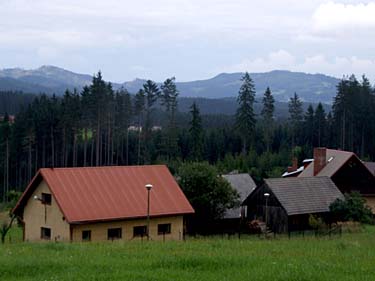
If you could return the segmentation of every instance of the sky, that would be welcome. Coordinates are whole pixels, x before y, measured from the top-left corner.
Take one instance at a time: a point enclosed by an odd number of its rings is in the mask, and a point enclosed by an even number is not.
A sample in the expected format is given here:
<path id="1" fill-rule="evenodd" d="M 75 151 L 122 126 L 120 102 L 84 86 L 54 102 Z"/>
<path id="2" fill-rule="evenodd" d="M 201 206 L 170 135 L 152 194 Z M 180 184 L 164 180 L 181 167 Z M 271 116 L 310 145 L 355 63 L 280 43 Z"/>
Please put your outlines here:
<path id="1" fill-rule="evenodd" d="M 140 78 L 162 81 L 174 75 L 177 81 L 205 80 L 223 72 L 264 72 L 277 69 L 327 74 L 338 78 L 353 73 L 358 76 L 365 74 L 375 83 L 375 1 L 273 0 L 139 0 L 107 1 L 82 0 L 0 0 L 0 68 L 20 67 L 26 69 L 36 68 L 42 65 L 55 65 L 78 73 L 93 74 L 101 70 L 105 79 L 114 82 L 122 82 Z"/>

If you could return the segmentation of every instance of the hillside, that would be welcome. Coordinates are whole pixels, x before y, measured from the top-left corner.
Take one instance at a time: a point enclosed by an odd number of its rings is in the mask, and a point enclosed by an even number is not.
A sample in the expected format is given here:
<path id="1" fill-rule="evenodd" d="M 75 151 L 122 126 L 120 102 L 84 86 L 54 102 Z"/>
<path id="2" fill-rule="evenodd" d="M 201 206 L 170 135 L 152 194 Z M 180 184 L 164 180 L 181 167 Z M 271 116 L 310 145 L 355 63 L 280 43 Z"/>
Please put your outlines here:
<path id="1" fill-rule="evenodd" d="M 295 72 L 276 70 L 271 72 L 261 73 L 252 73 L 250 74 L 254 81 L 258 96 L 261 95 L 269 85 L 277 101 L 288 101 L 295 91 L 306 102 L 315 102 L 331 103 L 336 91 L 336 86 L 339 80 L 335 78 L 320 74 L 310 74 Z M 44 92 L 50 94 L 54 93 L 61 95 L 67 88 L 71 90 L 75 88 L 80 90 L 83 86 L 91 83 L 91 75 L 79 74 L 53 66 L 43 66 L 34 70 L 25 70 L 18 68 L 0 70 L 0 91 L 20 91 L 37 93 Z M 242 73 L 222 73 L 210 79 L 185 82 L 177 82 L 177 86 L 180 92 L 180 97 L 220 98 L 236 97 L 241 83 Z M 140 89 L 145 81 L 144 79 L 136 79 L 132 81 L 121 83 L 113 83 L 114 90 L 122 86 L 134 93 Z"/>

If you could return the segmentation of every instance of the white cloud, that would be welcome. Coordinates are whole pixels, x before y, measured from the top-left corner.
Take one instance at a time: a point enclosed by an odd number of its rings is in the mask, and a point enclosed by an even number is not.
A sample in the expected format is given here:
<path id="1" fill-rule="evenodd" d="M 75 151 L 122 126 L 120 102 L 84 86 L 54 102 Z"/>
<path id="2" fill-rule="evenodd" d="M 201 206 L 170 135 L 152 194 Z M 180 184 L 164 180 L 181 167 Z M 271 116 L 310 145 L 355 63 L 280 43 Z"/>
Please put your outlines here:
<path id="1" fill-rule="evenodd" d="M 339 58 L 346 58 L 344 65 L 356 68 L 371 69 L 372 61 L 353 58 L 353 54 L 374 58 L 373 50 L 375 43 L 368 34 L 374 34 L 374 0 L 369 4 L 346 4 L 349 0 L 337 0 L 330 2 L 323 0 L 265 0 L 256 2 L 247 0 L 136 0 L 108 0 L 104 1 L 92 0 L 0 0 L 0 67 L 7 67 L 16 65 L 21 67 L 52 63 L 74 70 L 92 73 L 93 69 L 106 69 L 115 80 L 131 79 L 137 76 L 158 79 L 172 73 L 182 80 L 200 79 L 212 69 L 248 57 L 249 52 L 254 56 L 232 67 L 232 69 L 244 69 L 250 66 L 258 71 L 265 71 L 277 68 L 286 69 L 303 64 L 299 61 L 303 56 L 307 56 L 305 68 L 311 67 L 317 72 L 323 72 L 327 69 L 333 73 Z M 316 62 L 315 53 L 324 58 L 320 65 Z M 352 29 L 349 40 L 342 33 Z M 145 65 L 147 69 L 136 67 Z M 22 59 L 15 59 L 22 54 Z M 364 32 L 365 36 L 357 37 Z"/>
<path id="2" fill-rule="evenodd" d="M 296 56 L 295 56 L 284 50 L 279 50 L 279 51 L 271 53 L 265 57 L 263 57 L 252 59 L 245 59 L 240 63 L 229 67 L 221 68 L 226 69 L 232 72 L 242 72 L 246 71 L 251 72 L 265 72 L 277 69 L 282 70 L 300 71 L 310 73 L 321 73 L 341 78 L 345 75 L 354 74 L 359 77 L 364 74 L 373 81 L 375 80 L 375 60 L 369 59 L 359 58 L 355 56 L 349 57 L 341 57 L 337 56 L 332 59 L 327 59 L 324 55 L 320 54 L 312 56 L 308 56 L 299 61 Z"/>
<path id="3" fill-rule="evenodd" d="M 242 72 L 246 71 L 253 72 L 264 72 L 276 69 L 286 69 L 290 68 L 290 66 L 295 64 L 295 57 L 291 55 L 291 54 L 284 50 L 280 50 L 270 53 L 267 57 L 263 57 L 252 59 L 245 59 L 241 62 L 228 68 L 223 68 L 223 72 Z"/>
<path id="4" fill-rule="evenodd" d="M 362 3 L 356 4 L 346 4 L 331 2 L 327 2 L 329 3 L 322 4 L 318 7 L 312 17 L 313 21 L 313 30 L 320 32 L 331 31 L 348 29 L 363 28 L 375 28 L 375 3 L 371 2 L 367 4 Z"/>

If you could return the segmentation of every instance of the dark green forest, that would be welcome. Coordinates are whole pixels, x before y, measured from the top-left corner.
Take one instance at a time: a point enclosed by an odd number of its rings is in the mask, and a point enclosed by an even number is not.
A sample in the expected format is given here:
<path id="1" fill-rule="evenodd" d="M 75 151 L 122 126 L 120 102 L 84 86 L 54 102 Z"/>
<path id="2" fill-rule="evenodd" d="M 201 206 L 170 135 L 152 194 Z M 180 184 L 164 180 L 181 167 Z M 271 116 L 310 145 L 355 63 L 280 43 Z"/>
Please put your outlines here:
<path id="1" fill-rule="evenodd" d="M 66 91 L 62 97 L 11 92 L 0 92 L 0 192 L 1 200 L 6 201 L 9 190 L 22 191 L 40 167 L 66 167 L 120 165 L 167 164 L 173 173 L 177 172 L 183 162 L 207 162 L 215 166 L 221 174 L 236 170 L 250 173 L 258 182 L 267 177 L 279 177 L 291 163 L 292 156 L 300 160 L 312 156 L 313 147 L 322 146 L 353 151 L 363 159 L 375 160 L 375 100 L 374 89 L 366 77 L 357 80 L 355 76 L 345 77 L 339 82 L 331 111 L 321 104 L 309 105 L 306 110 L 298 94 L 293 92 L 288 105 L 288 117 L 275 119 L 275 101 L 270 88 L 264 89 L 260 112 L 254 110 L 256 86 L 247 72 L 242 79 L 242 87 L 238 89 L 237 110 L 234 115 L 214 114 L 201 114 L 199 106 L 192 101 L 188 112 L 179 111 L 179 92 L 173 77 L 166 79 L 160 87 L 149 79 L 137 93 L 130 93 L 125 89 L 113 90 L 111 84 L 104 81 L 100 72 L 93 77 L 91 85 L 84 87 L 82 91 Z M 15 119 L 7 113 L 15 113 Z"/>

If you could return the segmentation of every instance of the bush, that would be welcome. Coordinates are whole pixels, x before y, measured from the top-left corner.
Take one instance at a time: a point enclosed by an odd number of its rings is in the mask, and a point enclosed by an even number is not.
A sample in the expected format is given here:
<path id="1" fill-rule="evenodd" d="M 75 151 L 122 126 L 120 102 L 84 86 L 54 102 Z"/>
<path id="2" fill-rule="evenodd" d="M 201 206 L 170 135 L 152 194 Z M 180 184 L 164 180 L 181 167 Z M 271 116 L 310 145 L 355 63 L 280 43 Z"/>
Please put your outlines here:
<path id="1" fill-rule="evenodd" d="M 309 224 L 312 229 L 317 230 L 322 229 L 326 227 L 326 225 L 321 217 L 320 217 L 310 214 L 309 217 Z"/>
<path id="2" fill-rule="evenodd" d="M 207 163 L 188 163 L 181 166 L 178 173 L 179 183 L 186 196 L 195 210 L 194 223 L 196 228 L 203 228 L 213 221 L 222 217 L 226 210 L 240 204 L 238 200 L 239 196 L 237 192 L 230 185 L 226 180 L 219 176 L 215 168 Z"/>
<path id="3" fill-rule="evenodd" d="M 337 199 L 330 205 L 330 210 L 333 216 L 336 221 L 355 221 L 363 223 L 373 223 L 372 213 L 371 209 L 364 204 L 366 203 L 363 197 L 357 192 L 353 192 L 349 194 L 345 194 L 345 200 Z"/>

